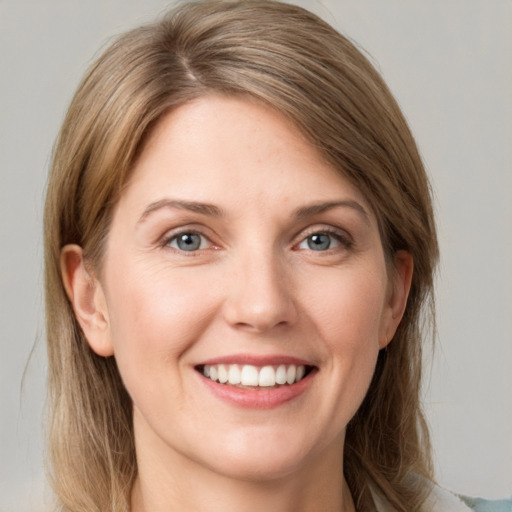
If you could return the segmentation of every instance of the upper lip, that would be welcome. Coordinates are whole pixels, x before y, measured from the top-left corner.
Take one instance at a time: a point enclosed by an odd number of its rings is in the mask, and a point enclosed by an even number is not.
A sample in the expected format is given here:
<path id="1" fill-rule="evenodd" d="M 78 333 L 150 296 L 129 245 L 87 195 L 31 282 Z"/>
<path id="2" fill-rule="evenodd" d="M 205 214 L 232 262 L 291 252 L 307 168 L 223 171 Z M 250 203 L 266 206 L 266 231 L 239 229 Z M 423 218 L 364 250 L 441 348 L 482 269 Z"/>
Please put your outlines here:
<path id="1" fill-rule="evenodd" d="M 199 363 L 197 366 L 225 364 L 238 364 L 243 365 L 245 364 L 260 367 L 267 366 L 294 365 L 315 366 L 311 361 L 287 355 L 263 355 L 241 354 L 229 354 L 231 355 L 220 356 L 208 359 Z"/>

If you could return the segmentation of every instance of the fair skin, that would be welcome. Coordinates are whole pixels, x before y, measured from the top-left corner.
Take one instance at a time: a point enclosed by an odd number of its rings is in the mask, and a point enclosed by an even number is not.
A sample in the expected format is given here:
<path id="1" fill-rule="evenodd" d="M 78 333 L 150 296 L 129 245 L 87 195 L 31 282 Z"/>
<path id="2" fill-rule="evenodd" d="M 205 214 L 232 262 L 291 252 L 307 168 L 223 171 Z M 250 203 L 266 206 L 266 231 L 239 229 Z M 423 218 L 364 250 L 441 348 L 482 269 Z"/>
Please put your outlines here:
<path id="1" fill-rule="evenodd" d="M 79 246 L 65 246 L 62 255 L 63 277 L 69 297 L 91 348 L 100 356 L 114 356 L 133 403 L 135 439 L 139 473 L 132 494 L 132 512 L 189 511 L 349 512 L 355 509 L 343 477 L 343 445 L 346 426 L 365 397 L 379 352 L 392 338 L 405 307 L 412 271 L 411 257 L 403 251 L 395 255 L 392 273 L 384 255 L 375 214 L 360 192 L 322 159 L 296 128 L 278 113 L 249 100 L 211 95 L 183 105 L 161 118 L 134 166 L 132 177 L 116 206 L 101 270 L 94 273 L 84 261 Z M 263 381 L 237 383 L 236 373 L 249 366 L 247 373 Z M 225 371 L 233 381 L 219 382 L 220 375 Z M 289 373 L 296 378 L 279 384 Z"/>

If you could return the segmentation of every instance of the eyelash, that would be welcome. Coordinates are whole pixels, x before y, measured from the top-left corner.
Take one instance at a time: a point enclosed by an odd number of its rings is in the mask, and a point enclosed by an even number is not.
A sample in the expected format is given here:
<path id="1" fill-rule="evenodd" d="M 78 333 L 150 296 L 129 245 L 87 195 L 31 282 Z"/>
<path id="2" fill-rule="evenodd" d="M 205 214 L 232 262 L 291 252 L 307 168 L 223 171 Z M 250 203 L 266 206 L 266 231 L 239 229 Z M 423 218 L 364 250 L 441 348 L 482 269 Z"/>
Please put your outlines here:
<path id="1" fill-rule="evenodd" d="M 190 229 L 185 229 L 178 232 L 175 232 L 164 237 L 161 242 L 161 247 L 173 249 L 181 253 L 189 253 L 192 255 L 200 250 L 205 250 L 206 248 L 199 247 L 198 249 L 187 251 L 178 247 L 172 247 L 171 244 L 174 241 L 178 241 L 180 237 L 187 236 L 185 235 L 193 236 L 197 236 L 201 238 L 200 244 L 203 245 L 203 242 L 205 242 L 209 245 L 213 244 L 212 243 L 209 238 L 198 230 Z"/>
<path id="2" fill-rule="evenodd" d="M 168 248 L 183 254 L 187 253 L 188 256 L 196 255 L 200 251 L 211 248 L 213 244 L 209 238 L 198 230 L 192 229 L 183 229 L 183 230 L 164 236 L 160 244 L 164 248 Z M 294 245 L 294 249 L 299 250 L 309 250 L 315 252 L 331 252 L 339 248 L 337 247 L 329 247 L 325 250 L 317 250 L 310 248 L 300 249 L 300 245 L 307 242 L 312 236 L 327 236 L 339 243 L 342 248 L 346 250 L 351 249 L 354 244 L 348 235 L 341 232 L 335 229 L 312 229 L 304 235 L 298 243 Z M 179 237 L 187 235 L 201 237 L 199 248 L 188 251 L 177 247 L 170 246 L 174 241 L 178 241 Z M 204 243 L 208 244 L 208 247 L 200 247 Z"/>
<path id="3" fill-rule="evenodd" d="M 346 250 L 351 249 L 354 244 L 350 238 L 348 234 L 343 233 L 338 230 L 331 228 L 326 228 L 322 229 L 313 229 L 304 236 L 296 247 L 304 243 L 307 243 L 308 239 L 316 235 L 322 235 L 327 236 L 339 243 L 342 248 Z M 320 251 L 316 251 L 310 248 L 304 250 L 310 250 L 314 252 L 330 252 L 335 250 L 338 248 L 332 248 L 330 247 L 325 250 Z"/>

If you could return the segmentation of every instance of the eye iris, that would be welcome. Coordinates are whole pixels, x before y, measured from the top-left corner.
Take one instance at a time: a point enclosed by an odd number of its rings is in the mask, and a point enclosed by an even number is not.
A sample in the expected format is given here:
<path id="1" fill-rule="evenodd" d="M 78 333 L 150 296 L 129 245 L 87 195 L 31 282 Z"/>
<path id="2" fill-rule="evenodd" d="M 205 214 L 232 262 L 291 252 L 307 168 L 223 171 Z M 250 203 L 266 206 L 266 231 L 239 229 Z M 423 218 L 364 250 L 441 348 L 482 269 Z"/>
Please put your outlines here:
<path id="1" fill-rule="evenodd" d="M 330 237 L 325 234 L 315 234 L 308 237 L 308 247 L 313 250 L 318 251 L 325 250 L 330 247 Z"/>
<path id="2" fill-rule="evenodd" d="M 180 249 L 186 251 L 193 251 L 198 249 L 201 243 L 201 239 L 199 235 L 191 233 L 185 233 L 187 234 L 182 234 L 178 236 L 177 240 L 177 244 Z"/>

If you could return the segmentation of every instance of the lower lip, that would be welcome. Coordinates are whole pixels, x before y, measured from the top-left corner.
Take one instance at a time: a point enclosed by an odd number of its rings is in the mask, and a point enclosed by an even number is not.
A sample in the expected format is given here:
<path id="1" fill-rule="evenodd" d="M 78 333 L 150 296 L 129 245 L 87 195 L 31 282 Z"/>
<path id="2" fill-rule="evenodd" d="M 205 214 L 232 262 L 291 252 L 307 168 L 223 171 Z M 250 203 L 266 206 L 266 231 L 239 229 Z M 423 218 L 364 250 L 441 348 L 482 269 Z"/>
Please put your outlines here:
<path id="1" fill-rule="evenodd" d="M 218 383 L 198 373 L 201 379 L 211 392 L 220 399 L 230 404 L 241 408 L 260 409 L 270 409 L 278 407 L 297 398 L 305 392 L 311 384 L 317 371 L 313 370 L 299 382 L 291 385 L 285 385 L 275 388 L 245 389 Z"/>

